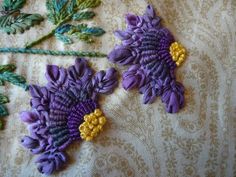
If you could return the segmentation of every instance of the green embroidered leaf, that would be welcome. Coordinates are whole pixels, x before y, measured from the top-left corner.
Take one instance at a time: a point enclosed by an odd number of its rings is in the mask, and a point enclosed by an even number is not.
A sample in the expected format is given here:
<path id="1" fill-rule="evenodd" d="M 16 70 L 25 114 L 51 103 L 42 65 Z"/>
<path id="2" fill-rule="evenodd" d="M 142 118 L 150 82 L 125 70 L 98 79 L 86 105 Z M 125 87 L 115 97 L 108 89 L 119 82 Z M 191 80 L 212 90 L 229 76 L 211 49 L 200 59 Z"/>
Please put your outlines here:
<path id="1" fill-rule="evenodd" d="M 4 11 L 9 11 L 18 10 L 22 8 L 26 2 L 26 0 L 4 0 L 3 3 L 2 7 Z"/>
<path id="2" fill-rule="evenodd" d="M 6 65 L 0 65 L 0 73 L 7 72 L 5 71 L 13 72 L 16 68 L 17 67 L 13 64 L 8 64 Z"/>
<path id="3" fill-rule="evenodd" d="M 4 105 L 0 105 L 0 117 L 4 117 L 8 115 L 9 115 L 9 114 L 5 106 Z"/>
<path id="4" fill-rule="evenodd" d="M 67 10 L 69 14 L 72 14 L 76 12 L 78 10 L 76 9 L 77 5 L 76 0 L 71 0 L 69 3 Z"/>
<path id="5" fill-rule="evenodd" d="M 65 0 L 47 0 L 46 2 L 46 6 L 49 13 L 48 12 L 48 17 L 50 21 L 54 24 L 58 24 L 59 23 L 68 16 L 70 15 L 67 9 L 67 5 L 71 3 L 71 1 Z M 73 8 L 72 9 L 73 11 Z"/>
<path id="6" fill-rule="evenodd" d="M 26 30 L 27 30 L 31 27 L 35 25 L 40 23 L 43 19 L 43 18 L 41 15 L 37 14 L 28 14 L 16 12 L 14 13 L 9 15 L 1 16 L 0 19 L 0 30 L 2 30 L 9 34 L 15 34 L 18 32 L 22 33 Z"/>
<path id="7" fill-rule="evenodd" d="M 94 8 L 100 5 L 101 4 L 101 0 L 77 0 L 77 3 L 78 9 L 82 10 L 88 8 Z"/>
<path id="8" fill-rule="evenodd" d="M 0 104 L 5 104 L 9 102 L 9 101 L 8 97 L 0 93 Z"/>
<path id="9" fill-rule="evenodd" d="M 89 35 L 96 36 L 100 36 L 104 34 L 105 32 L 102 28 L 96 27 L 92 27 L 90 28 L 86 28 L 82 30 L 82 33 Z"/>
<path id="10" fill-rule="evenodd" d="M 100 36 L 104 34 L 105 32 L 102 28 L 96 27 L 88 27 L 88 25 L 86 24 L 80 24 L 75 28 L 77 29 L 73 29 L 77 32 L 78 32 L 91 36 Z"/>
<path id="11" fill-rule="evenodd" d="M 78 32 L 76 33 L 74 33 L 76 37 L 82 41 L 89 43 L 93 43 L 94 41 L 89 35 Z"/>
<path id="12" fill-rule="evenodd" d="M 76 26 L 68 24 L 64 24 L 56 29 L 56 33 L 57 33 L 56 37 L 60 40 L 67 42 L 67 39 L 69 42 L 73 42 L 68 37 L 63 34 L 65 34 L 73 36 L 75 36 L 79 39 L 88 43 L 91 43 L 95 41 L 92 38 L 92 36 L 100 36 L 106 32 L 101 28 L 97 27 L 88 27 L 88 25 L 86 24 L 80 24 Z M 60 34 L 62 35 L 59 35 Z"/>
<path id="13" fill-rule="evenodd" d="M 0 86 L 3 86 L 5 84 L 3 80 L 0 80 Z"/>
<path id="14" fill-rule="evenodd" d="M 56 33 L 55 32 L 55 37 L 59 40 L 66 44 L 70 44 L 74 42 L 68 37 L 62 34 Z"/>
<path id="15" fill-rule="evenodd" d="M 4 121 L 0 120 L 0 130 L 4 129 L 3 128 L 3 122 Z"/>
<path id="16" fill-rule="evenodd" d="M 78 21 L 83 20 L 87 20 L 93 18 L 95 15 L 96 14 L 92 11 L 87 11 L 83 12 L 77 13 L 73 15 L 73 20 L 77 20 Z"/>
<path id="17" fill-rule="evenodd" d="M 28 84 L 27 86 L 25 78 L 19 75 L 15 74 L 11 72 L 3 72 L 5 73 L 1 73 L 0 76 L 0 80 L 6 81 L 18 86 L 19 86 L 25 89 L 26 91 L 28 88 Z"/>

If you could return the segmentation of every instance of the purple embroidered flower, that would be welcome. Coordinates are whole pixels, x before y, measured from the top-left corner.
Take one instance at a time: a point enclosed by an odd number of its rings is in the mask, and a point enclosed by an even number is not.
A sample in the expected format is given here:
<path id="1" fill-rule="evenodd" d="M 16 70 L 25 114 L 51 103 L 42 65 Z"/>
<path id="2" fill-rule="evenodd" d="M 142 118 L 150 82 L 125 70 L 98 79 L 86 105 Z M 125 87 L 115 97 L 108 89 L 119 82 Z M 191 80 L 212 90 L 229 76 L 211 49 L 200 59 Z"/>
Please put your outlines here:
<path id="1" fill-rule="evenodd" d="M 97 100 L 99 94 L 111 93 L 118 84 L 116 70 L 112 68 L 105 71 L 101 71 L 95 74 L 89 67 L 87 61 L 84 59 L 76 59 L 75 64 L 67 69 L 52 65 L 47 66 L 46 77 L 48 82 L 44 88 L 36 85 L 30 85 L 30 92 L 32 97 L 31 102 L 32 110 L 23 112 L 21 114 L 21 120 L 28 124 L 30 135 L 22 138 L 21 142 L 24 147 L 28 149 L 34 154 L 43 154 L 37 159 L 38 169 L 43 174 L 49 175 L 63 167 L 67 161 L 65 150 L 73 141 L 79 141 L 84 138 L 87 141 L 92 140 L 101 130 L 106 121 L 106 120 L 99 108 Z"/>
<path id="2" fill-rule="evenodd" d="M 180 83 L 176 82 L 175 74 L 175 68 L 181 64 L 185 60 L 186 51 L 182 45 L 176 42 L 169 30 L 161 26 L 159 17 L 155 13 L 153 7 L 149 5 L 146 10 L 145 14 L 141 16 L 130 14 L 126 16 L 127 27 L 125 31 L 118 30 L 114 33 L 122 41 L 121 45 L 117 45 L 110 53 L 108 56 L 109 60 L 120 65 L 132 65 L 129 69 L 123 73 L 123 88 L 127 90 L 138 88 L 140 93 L 144 95 L 142 100 L 145 104 L 154 102 L 155 98 L 158 96 L 162 96 L 162 102 L 164 102 L 166 106 L 166 111 L 170 113 L 175 113 L 179 111 L 179 109 L 183 107 L 184 103 L 184 88 Z"/>

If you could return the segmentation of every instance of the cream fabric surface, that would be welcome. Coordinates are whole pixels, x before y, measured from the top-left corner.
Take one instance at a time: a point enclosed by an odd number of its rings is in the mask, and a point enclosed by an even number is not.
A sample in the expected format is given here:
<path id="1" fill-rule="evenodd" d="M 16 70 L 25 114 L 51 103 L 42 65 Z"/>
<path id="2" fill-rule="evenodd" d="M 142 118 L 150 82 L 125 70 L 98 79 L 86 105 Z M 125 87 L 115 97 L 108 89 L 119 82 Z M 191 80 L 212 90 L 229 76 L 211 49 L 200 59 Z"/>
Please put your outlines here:
<path id="1" fill-rule="evenodd" d="M 53 38 L 35 47 L 39 48 L 63 50 L 97 50 L 108 53 L 119 40 L 111 33 L 116 29 L 121 29 L 125 27 L 124 15 L 130 11 L 142 15 L 148 3 L 154 6 L 158 15 L 162 17 L 163 23 L 188 50 L 188 56 L 186 61 L 177 71 L 177 79 L 183 83 L 186 89 L 186 106 L 177 114 L 167 114 L 159 98 L 151 105 L 145 105 L 141 103 L 142 96 L 135 90 L 131 92 L 126 92 L 119 86 L 112 95 L 104 97 L 101 101 L 102 108 L 109 120 L 103 133 L 99 135 L 94 142 L 87 142 L 75 143 L 67 149 L 72 160 L 65 170 L 52 176 L 80 177 L 99 177 L 146 177 L 236 177 L 236 94 L 235 90 L 236 86 L 236 5 L 236 0 L 104 0 L 102 5 L 96 9 L 97 15 L 92 23 L 103 27 L 107 33 L 103 36 L 96 39 L 96 43 L 91 46 L 80 42 L 70 45 L 64 45 Z M 11 101 L 7 106 L 11 115 L 5 119 L 6 125 L 4 130 L 0 132 L 0 177 L 36 177 L 43 176 L 38 172 L 34 162 L 35 158 L 25 149 L 19 143 L 22 136 L 28 133 L 26 127 L 19 119 L 19 112 L 29 109 L 30 96 L 20 88 L 7 84 L 6 88 L 1 86 L 1 91 L 9 95 Z M 15 54 L 0 54 L 0 64 L 14 63 L 18 66 L 16 72 L 25 76 L 28 83 L 42 85 L 47 82 L 44 76 L 46 64 L 54 64 L 66 67 L 74 63 L 74 57 L 62 57 Z M 8 35 L 1 33 L 0 42 L 0 47 L 22 47 L 27 41 L 31 41 L 48 32 L 54 26 L 46 20 L 39 25 L 32 28 L 23 34 L 13 35 Z M 46 17 L 45 0 L 28 0 L 23 9 L 24 12 L 39 13 Z M 105 58 L 93 58 L 89 60 L 95 70 L 105 69 L 113 65 Z M 119 67 L 119 73 L 123 72 Z"/>

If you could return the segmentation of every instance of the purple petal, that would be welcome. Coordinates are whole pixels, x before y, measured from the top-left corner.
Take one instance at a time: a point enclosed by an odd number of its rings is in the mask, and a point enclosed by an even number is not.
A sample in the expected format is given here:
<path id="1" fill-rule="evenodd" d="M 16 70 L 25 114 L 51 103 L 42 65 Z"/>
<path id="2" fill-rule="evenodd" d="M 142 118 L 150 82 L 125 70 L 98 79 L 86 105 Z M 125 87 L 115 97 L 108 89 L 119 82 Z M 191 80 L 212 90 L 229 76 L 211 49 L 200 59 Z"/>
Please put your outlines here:
<path id="1" fill-rule="evenodd" d="M 128 70 L 129 71 L 124 72 L 123 75 L 123 80 L 122 84 L 124 89 L 127 90 L 134 89 L 132 88 L 138 87 L 142 87 L 145 82 L 145 78 L 146 78 L 144 71 L 140 68 L 140 65 L 135 65 L 131 66 Z"/>
<path id="2" fill-rule="evenodd" d="M 118 84 L 117 75 L 117 71 L 113 68 L 111 68 L 106 71 L 101 71 L 96 74 L 93 78 L 92 80 L 93 86 L 96 92 L 106 94 L 104 93 L 108 93 L 112 92 L 117 85 Z"/>
<path id="3" fill-rule="evenodd" d="M 51 82 L 51 81 L 54 82 L 58 80 L 60 75 L 59 68 L 58 66 L 54 65 L 48 65 L 46 69 L 46 75 L 45 73 L 47 80 Z"/>
<path id="4" fill-rule="evenodd" d="M 38 111 L 47 111 L 49 107 L 50 99 L 50 94 L 46 87 L 42 87 L 34 85 L 30 85 L 29 90 L 31 94 L 32 97 L 31 102 L 31 106 L 34 108 Z"/>
<path id="5" fill-rule="evenodd" d="M 133 26 L 137 26 L 139 22 L 139 20 L 138 16 L 131 14 L 127 14 L 126 17 L 126 23 L 129 25 Z"/>
<path id="6" fill-rule="evenodd" d="M 38 114 L 36 112 L 30 111 L 25 111 L 21 113 L 20 116 L 21 120 L 24 122 L 29 123 L 33 123 L 39 120 Z"/>
<path id="7" fill-rule="evenodd" d="M 34 138 L 28 136 L 24 136 L 21 140 L 21 144 L 26 148 L 30 149 L 34 149 L 34 148 L 38 147 L 39 143 L 40 142 L 36 139 L 32 139 Z"/>
<path id="8" fill-rule="evenodd" d="M 123 46 L 120 46 L 116 47 L 113 51 L 112 50 L 108 56 L 108 59 L 112 62 L 117 63 L 121 65 L 127 65 L 137 63 L 139 58 L 137 55 L 137 54 L 134 50 L 127 48 Z"/>
<path id="9" fill-rule="evenodd" d="M 48 65 L 47 68 L 46 74 L 45 74 L 48 81 L 47 87 L 50 91 L 55 92 L 59 89 L 63 88 L 63 86 L 66 86 L 67 77 L 67 73 L 66 69 L 62 68 L 57 67 L 59 66 L 52 65 Z"/>
<path id="10" fill-rule="evenodd" d="M 162 96 L 162 103 L 163 101 L 166 105 L 166 111 L 170 113 L 175 113 L 179 111 L 179 109 L 183 107 L 184 103 L 184 90 L 183 85 L 177 82 L 173 81 L 170 84 L 170 86 L 166 86 L 166 88 L 164 88 L 164 92 Z"/>
<path id="11" fill-rule="evenodd" d="M 43 174 L 47 175 L 51 175 L 55 170 L 56 169 L 55 164 L 55 162 L 53 161 L 45 161 L 47 162 L 43 162 L 38 165 L 38 171 Z"/>
<path id="12" fill-rule="evenodd" d="M 115 36 L 122 40 L 126 40 L 130 38 L 131 36 L 128 32 L 119 30 L 118 30 L 114 32 Z"/>
<path id="13" fill-rule="evenodd" d="M 87 61 L 84 59 L 79 58 L 77 59 L 76 60 L 75 65 L 68 68 L 68 75 L 70 82 L 73 82 L 74 84 L 87 82 L 91 77 L 93 73 L 93 72 L 89 67 Z"/>
<path id="14" fill-rule="evenodd" d="M 152 5 L 148 5 L 146 9 L 146 11 L 145 15 L 149 16 L 147 17 L 155 18 L 156 16 L 156 14 L 154 10 Z"/>
<path id="15" fill-rule="evenodd" d="M 67 161 L 66 154 L 57 150 L 58 149 L 51 149 L 43 154 L 37 158 L 36 163 L 38 163 L 38 170 L 42 173 L 48 175 L 49 175 L 56 171 L 56 170 L 60 170 L 64 165 Z"/>

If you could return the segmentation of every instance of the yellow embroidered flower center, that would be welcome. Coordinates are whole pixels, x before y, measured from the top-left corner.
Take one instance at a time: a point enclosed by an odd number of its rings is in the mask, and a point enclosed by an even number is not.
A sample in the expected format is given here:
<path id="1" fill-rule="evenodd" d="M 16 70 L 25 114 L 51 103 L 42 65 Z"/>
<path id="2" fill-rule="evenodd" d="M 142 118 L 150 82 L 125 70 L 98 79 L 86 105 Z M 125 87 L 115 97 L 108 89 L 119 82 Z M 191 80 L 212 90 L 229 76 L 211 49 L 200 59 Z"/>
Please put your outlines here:
<path id="1" fill-rule="evenodd" d="M 170 49 L 170 53 L 172 57 L 173 61 L 175 61 L 177 66 L 178 66 L 185 60 L 186 56 L 186 50 L 180 43 L 176 42 L 175 42 L 171 44 Z"/>
<path id="2" fill-rule="evenodd" d="M 103 130 L 102 129 L 105 123 L 106 123 L 106 119 L 103 114 L 101 110 L 99 109 L 94 109 L 96 110 L 92 113 L 84 116 L 84 121 L 79 127 L 80 134 L 81 138 L 87 141 L 89 141 L 96 137 L 99 132 Z"/>

